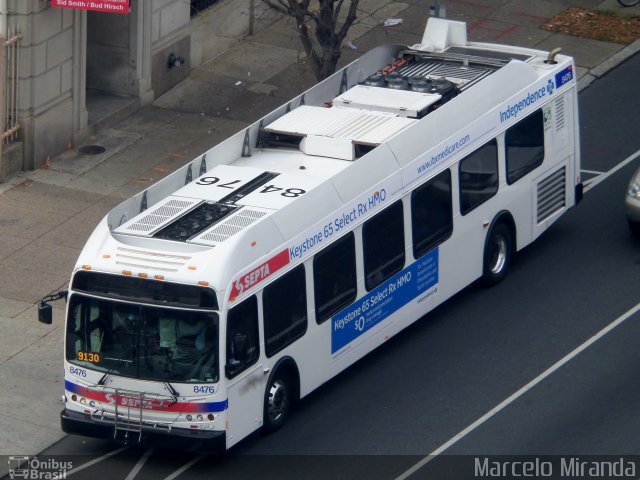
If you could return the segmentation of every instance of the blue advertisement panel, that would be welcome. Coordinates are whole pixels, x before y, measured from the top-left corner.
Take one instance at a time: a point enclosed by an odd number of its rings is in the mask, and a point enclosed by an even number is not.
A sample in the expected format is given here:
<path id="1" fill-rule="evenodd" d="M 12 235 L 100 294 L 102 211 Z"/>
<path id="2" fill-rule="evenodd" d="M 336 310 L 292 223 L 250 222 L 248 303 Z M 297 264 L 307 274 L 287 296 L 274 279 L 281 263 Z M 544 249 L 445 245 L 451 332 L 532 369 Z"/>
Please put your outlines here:
<path id="1" fill-rule="evenodd" d="M 332 354 L 338 351 L 381 322 L 396 311 L 423 293 L 438 284 L 438 248 L 432 251 L 383 283 L 356 302 L 332 317 Z"/>

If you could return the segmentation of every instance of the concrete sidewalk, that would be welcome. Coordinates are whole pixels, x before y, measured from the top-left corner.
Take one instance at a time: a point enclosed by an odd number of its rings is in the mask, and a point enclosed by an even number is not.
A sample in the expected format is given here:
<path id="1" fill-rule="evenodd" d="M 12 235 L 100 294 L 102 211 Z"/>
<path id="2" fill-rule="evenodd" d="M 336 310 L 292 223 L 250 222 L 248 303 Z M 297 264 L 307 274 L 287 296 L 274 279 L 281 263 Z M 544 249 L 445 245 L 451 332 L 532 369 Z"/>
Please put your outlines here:
<path id="1" fill-rule="evenodd" d="M 0 329 L 0 455 L 34 455 L 63 436 L 58 423 L 63 387 L 62 352 L 64 303 L 56 302 L 52 327 L 39 324 L 36 319 L 38 299 L 66 286 L 73 265 L 91 231 L 112 206 L 147 187 L 313 84 L 315 80 L 306 66 L 293 23 L 286 17 L 258 34 L 235 43 L 233 47 L 193 71 L 187 79 L 150 105 L 91 139 L 91 144 L 104 147 L 104 153 L 89 155 L 73 150 L 55 159 L 45 168 L 23 174 L 0 187 Z M 555 34 L 539 29 L 545 21 L 571 5 L 620 9 L 615 0 L 600 1 L 490 0 L 443 0 L 448 18 L 467 21 L 470 40 L 515 44 L 549 50 L 558 47 L 576 58 L 581 89 L 640 49 L 639 41 L 629 46 Z M 420 42 L 431 2 L 422 0 L 362 0 L 359 21 L 353 27 L 340 64 L 345 64 L 380 43 L 414 44 Z M 381 25 L 388 18 L 401 18 L 403 23 L 389 28 Z M 8 467 L 0 462 L 0 474 L 6 474 Z"/>

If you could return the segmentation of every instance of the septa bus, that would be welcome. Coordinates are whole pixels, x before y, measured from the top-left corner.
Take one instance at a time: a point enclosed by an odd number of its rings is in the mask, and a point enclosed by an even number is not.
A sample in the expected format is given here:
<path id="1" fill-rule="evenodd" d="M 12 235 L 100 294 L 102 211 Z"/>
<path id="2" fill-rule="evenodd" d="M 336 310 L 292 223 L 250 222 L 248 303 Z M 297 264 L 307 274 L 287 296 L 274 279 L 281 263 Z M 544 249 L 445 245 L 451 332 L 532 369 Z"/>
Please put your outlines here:
<path id="1" fill-rule="evenodd" d="M 144 191 L 113 208 L 90 235 L 73 271 L 68 291 L 57 294 L 67 298 L 64 355 L 65 402 L 60 421 L 65 432 L 137 442 L 167 442 L 174 446 L 196 445 L 204 449 L 228 449 L 257 429 L 273 431 L 284 425 L 293 404 L 474 281 L 494 284 L 505 278 L 514 254 L 528 245 L 581 199 L 576 73 L 573 59 L 558 52 L 467 41 L 465 23 L 430 17 L 420 45 L 387 45 L 376 48 Z M 41 306 L 43 320 L 52 321 L 46 301 Z"/>

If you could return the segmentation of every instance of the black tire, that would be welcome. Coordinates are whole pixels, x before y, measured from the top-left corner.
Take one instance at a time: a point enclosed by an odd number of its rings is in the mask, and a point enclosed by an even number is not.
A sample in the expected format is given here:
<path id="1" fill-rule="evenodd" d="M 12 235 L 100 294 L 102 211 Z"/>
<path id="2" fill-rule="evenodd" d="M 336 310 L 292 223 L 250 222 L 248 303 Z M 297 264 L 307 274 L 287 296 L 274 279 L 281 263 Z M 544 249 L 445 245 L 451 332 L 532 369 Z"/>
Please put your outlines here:
<path id="1" fill-rule="evenodd" d="M 618 3 L 621 5 L 625 7 L 631 7 L 639 4 L 640 2 L 640 0 L 618 0 Z"/>
<path id="2" fill-rule="evenodd" d="M 287 375 L 278 372 L 270 379 L 265 392 L 263 415 L 263 429 L 268 433 L 274 432 L 282 427 L 286 422 L 290 414 L 293 398 L 293 392 L 291 382 Z"/>
<path id="3" fill-rule="evenodd" d="M 492 286 L 503 280 L 507 275 L 511 262 L 513 250 L 513 240 L 511 230 L 503 223 L 497 223 L 492 228 L 487 237 L 484 250 L 482 283 L 486 286 Z"/>
<path id="4" fill-rule="evenodd" d="M 629 229 L 633 236 L 640 238 L 640 222 L 636 222 L 631 220 L 628 220 L 628 225 Z"/>

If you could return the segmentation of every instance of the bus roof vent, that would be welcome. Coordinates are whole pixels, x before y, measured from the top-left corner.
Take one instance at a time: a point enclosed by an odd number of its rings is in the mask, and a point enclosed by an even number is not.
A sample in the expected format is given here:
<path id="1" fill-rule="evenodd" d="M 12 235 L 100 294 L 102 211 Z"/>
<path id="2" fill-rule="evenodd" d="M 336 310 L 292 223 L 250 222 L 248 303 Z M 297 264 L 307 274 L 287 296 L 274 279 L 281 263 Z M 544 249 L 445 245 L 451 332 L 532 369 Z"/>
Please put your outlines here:
<path id="1" fill-rule="evenodd" d="M 146 211 L 138 215 L 114 230 L 114 233 L 129 234 L 140 236 L 151 237 L 154 232 L 168 224 L 174 219 L 182 215 L 202 201 L 198 199 L 178 198 L 170 196 L 160 202 Z"/>
<path id="2" fill-rule="evenodd" d="M 224 221 L 203 232 L 199 235 L 190 239 L 189 243 L 201 244 L 211 246 L 218 245 L 257 221 L 269 213 L 271 210 L 255 208 L 256 207 L 244 207 Z"/>
<path id="3" fill-rule="evenodd" d="M 464 89 L 481 80 L 495 71 L 495 69 L 488 66 L 480 65 L 464 65 L 460 62 L 444 62 L 440 60 L 418 60 L 402 67 L 397 71 L 402 75 L 410 78 L 421 77 L 429 79 L 439 79 L 444 78 L 456 84 L 459 88 Z"/>
<path id="4" fill-rule="evenodd" d="M 224 204 L 204 202 L 171 223 L 167 225 L 153 235 L 156 238 L 177 241 L 185 241 L 199 234 L 208 228 L 233 212 L 238 207 L 228 204 Z"/>

